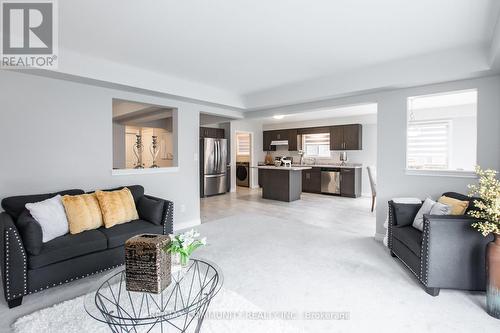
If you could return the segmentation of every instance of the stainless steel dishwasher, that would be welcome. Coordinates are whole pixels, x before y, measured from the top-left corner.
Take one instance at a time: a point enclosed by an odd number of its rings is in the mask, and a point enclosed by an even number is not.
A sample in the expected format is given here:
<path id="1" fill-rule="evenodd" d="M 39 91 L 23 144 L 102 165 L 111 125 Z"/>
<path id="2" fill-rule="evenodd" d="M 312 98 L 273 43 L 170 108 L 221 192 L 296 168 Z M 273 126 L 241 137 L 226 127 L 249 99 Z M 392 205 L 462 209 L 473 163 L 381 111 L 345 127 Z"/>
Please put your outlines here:
<path id="1" fill-rule="evenodd" d="M 336 194 L 340 195 L 340 180 L 341 182 L 340 169 L 338 168 L 321 168 L 321 192 L 329 194 Z"/>

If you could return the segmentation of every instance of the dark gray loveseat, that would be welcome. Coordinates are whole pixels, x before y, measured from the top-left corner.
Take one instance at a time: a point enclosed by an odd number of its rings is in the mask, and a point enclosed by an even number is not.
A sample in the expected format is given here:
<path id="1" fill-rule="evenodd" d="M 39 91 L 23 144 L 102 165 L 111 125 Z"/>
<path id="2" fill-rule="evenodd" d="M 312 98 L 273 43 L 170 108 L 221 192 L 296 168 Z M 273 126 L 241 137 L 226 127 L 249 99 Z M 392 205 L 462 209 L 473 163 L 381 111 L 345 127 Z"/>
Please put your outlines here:
<path id="1" fill-rule="evenodd" d="M 135 235 L 143 233 L 166 234 L 172 233 L 173 221 L 173 202 L 145 195 L 143 186 L 137 185 L 128 186 L 134 198 L 140 219 L 123 224 L 117 225 L 107 229 L 103 227 L 73 235 L 67 234 L 42 244 L 42 234 L 40 225 L 31 216 L 25 208 L 26 203 L 37 202 L 50 198 L 58 194 L 68 194 L 73 195 L 84 194 L 83 190 L 69 190 L 55 193 L 9 197 L 2 200 L 2 207 L 5 211 L 0 214 L 0 255 L 4 294 L 9 306 L 13 307 L 21 304 L 23 296 L 72 281 L 116 267 L 124 263 L 124 244 L 127 239 Z"/>
<path id="2" fill-rule="evenodd" d="M 476 220 L 469 216 L 446 216 L 424 215 L 424 223 L 423 232 L 412 227 L 412 223 L 422 204 L 402 204 L 389 201 L 388 245 L 392 256 L 398 257 L 410 270 L 423 285 L 427 293 L 433 296 L 438 296 L 440 288 L 485 291 L 485 248 L 491 238 L 483 236 L 470 226 Z M 453 192 L 447 192 L 442 195 L 460 200 L 466 200 L 470 202 L 468 210 L 473 209 L 472 198 Z"/>

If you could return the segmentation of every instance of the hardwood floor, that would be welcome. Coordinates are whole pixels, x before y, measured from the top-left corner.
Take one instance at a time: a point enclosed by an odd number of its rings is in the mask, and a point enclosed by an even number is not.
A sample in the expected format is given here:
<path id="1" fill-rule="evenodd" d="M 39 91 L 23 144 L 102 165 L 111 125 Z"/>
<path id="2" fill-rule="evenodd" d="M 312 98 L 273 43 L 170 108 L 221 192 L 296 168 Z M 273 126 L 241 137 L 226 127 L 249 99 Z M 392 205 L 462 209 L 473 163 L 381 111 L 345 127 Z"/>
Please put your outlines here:
<path id="1" fill-rule="evenodd" d="M 290 203 L 264 199 L 261 196 L 261 189 L 251 189 L 243 187 L 238 187 L 236 192 L 201 199 L 201 222 L 205 223 L 222 218 L 240 215 L 249 216 L 253 214 L 262 214 L 273 217 L 278 217 L 318 226 L 331 227 L 335 225 L 344 229 L 350 229 L 354 232 L 372 236 L 375 232 L 375 212 L 370 212 L 371 206 L 371 199 L 367 197 L 349 198 L 320 194 L 302 193 L 301 199 Z"/>

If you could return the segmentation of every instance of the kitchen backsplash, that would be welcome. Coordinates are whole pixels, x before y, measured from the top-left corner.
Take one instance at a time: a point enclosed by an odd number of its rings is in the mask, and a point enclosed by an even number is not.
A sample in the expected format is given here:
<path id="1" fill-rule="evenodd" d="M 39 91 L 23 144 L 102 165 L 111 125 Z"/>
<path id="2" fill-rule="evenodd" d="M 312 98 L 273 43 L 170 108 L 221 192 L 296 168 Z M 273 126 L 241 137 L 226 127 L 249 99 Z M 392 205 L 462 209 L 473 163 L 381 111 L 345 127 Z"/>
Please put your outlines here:
<path id="1" fill-rule="evenodd" d="M 287 156 L 292 158 L 294 163 L 300 163 L 300 157 L 297 151 L 288 151 L 288 146 L 277 146 L 277 150 L 270 152 L 273 157 L 280 156 Z M 316 164 L 326 163 L 324 164 L 340 163 L 340 152 L 334 151 L 330 151 L 330 157 L 314 157 Z M 347 152 L 348 163 L 363 163 L 363 161 L 357 161 L 356 156 L 356 150 L 351 152 Z M 262 162 L 264 159 L 262 157 Z M 306 158 L 308 157 L 303 157 Z"/>

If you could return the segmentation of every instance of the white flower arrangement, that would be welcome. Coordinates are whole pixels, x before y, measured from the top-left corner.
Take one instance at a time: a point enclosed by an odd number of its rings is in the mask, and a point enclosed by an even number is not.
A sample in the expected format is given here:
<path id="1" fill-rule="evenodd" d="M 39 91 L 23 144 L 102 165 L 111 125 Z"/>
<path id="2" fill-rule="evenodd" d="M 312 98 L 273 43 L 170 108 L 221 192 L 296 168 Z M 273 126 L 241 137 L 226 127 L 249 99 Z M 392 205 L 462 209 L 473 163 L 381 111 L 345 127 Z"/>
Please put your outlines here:
<path id="1" fill-rule="evenodd" d="M 206 245 L 206 237 L 199 239 L 198 238 L 200 235 L 196 230 L 192 229 L 191 230 L 179 235 L 170 235 L 171 241 L 169 245 L 163 249 L 165 251 L 172 254 L 178 254 L 180 257 L 180 262 L 182 266 L 185 266 L 193 252 L 200 247 Z"/>
<path id="2" fill-rule="evenodd" d="M 475 171 L 479 178 L 479 183 L 476 185 L 469 185 L 469 196 L 477 195 L 482 200 L 474 200 L 474 205 L 477 210 L 472 210 L 467 214 L 481 220 L 471 225 L 486 236 L 492 233 L 496 235 L 500 235 L 500 182 L 496 177 L 498 172 L 490 169 L 486 170 L 482 170 L 479 166 L 476 166 Z"/>

